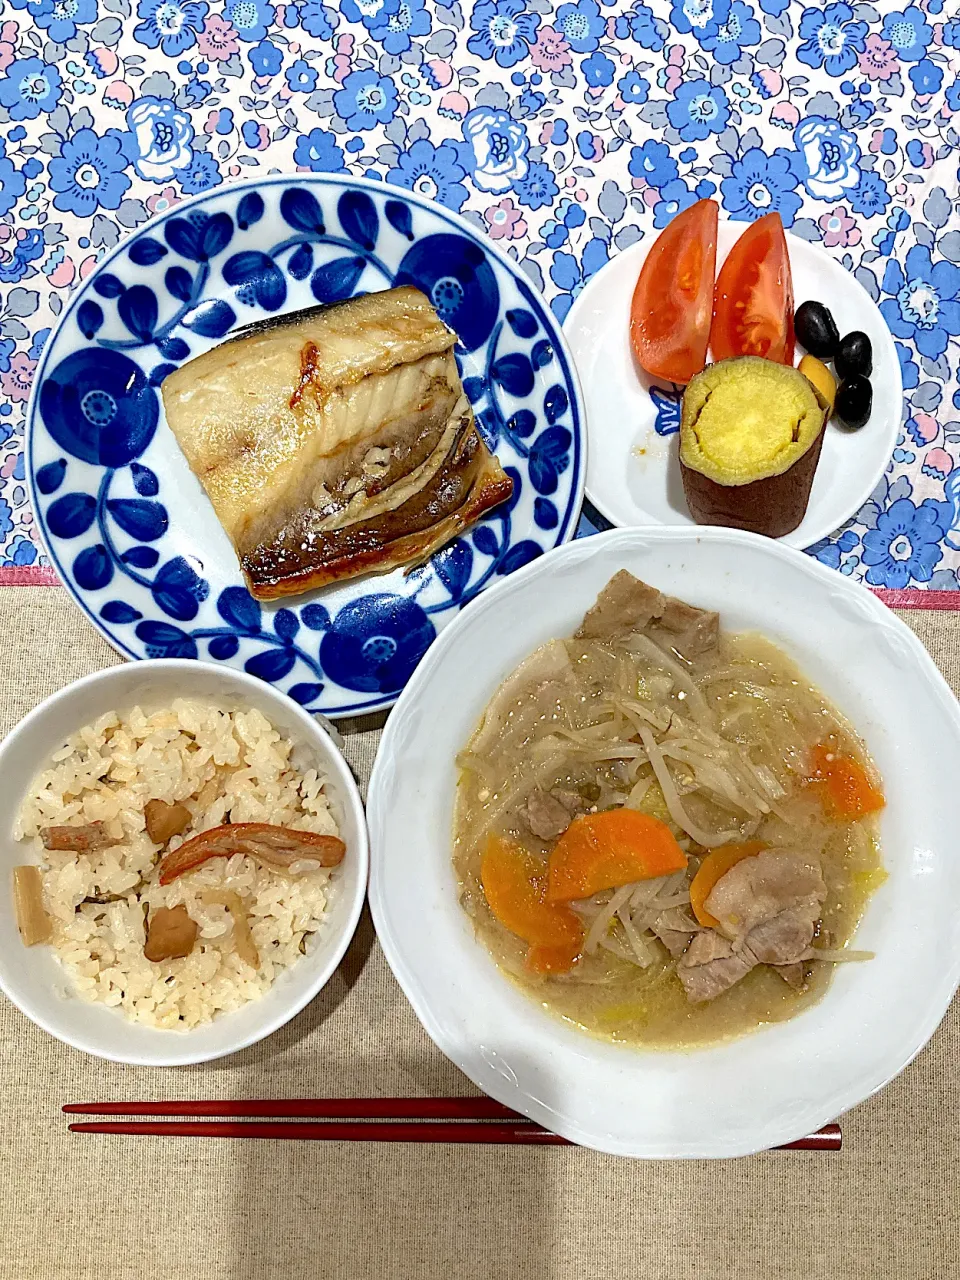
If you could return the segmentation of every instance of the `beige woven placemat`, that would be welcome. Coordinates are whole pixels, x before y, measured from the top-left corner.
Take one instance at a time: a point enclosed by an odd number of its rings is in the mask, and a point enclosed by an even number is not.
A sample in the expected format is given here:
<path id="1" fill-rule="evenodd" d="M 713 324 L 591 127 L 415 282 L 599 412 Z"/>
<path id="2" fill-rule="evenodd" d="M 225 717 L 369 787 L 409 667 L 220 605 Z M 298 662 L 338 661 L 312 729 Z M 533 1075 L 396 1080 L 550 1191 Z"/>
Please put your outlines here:
<path id="1" fill-rule="evenodd" d="M 928 1048 L 888 1089 L 843 1118 L 844 1150 L 838 1154 L 774 1153 L 720 1163 L 633 1163 L 586 1151 L 73 1137 L 58 1110 L 63 1101 L 107 1098 L 429 1095 L 474 1091 L 427 1039 L 387 968 L 366 917 L 338 974 L 311 1007 L 268 1041 L 215 1065 L 174 1070 L 141 1070 L 88 1059 L 41 1032 L 0 996 L 0 1278 L 16 1280 L 507 1280 L 956 1280 L 960 1273 L 960 1128 L 956 1106 L 960 1081 L 960 1014 L 956 1003 Z M 43 697 L 72 679 L 117 660 L 57 587 L 0 591 L 0 624 L 6 637 L 0 668 L 0 732 L 5 732 Z M 960 613 L 904 613 L 956 689 L 960 688 Z M 362 778 L 368 775 L 378 733 L 369 729 L 348 734 L 348 756 Z"/>

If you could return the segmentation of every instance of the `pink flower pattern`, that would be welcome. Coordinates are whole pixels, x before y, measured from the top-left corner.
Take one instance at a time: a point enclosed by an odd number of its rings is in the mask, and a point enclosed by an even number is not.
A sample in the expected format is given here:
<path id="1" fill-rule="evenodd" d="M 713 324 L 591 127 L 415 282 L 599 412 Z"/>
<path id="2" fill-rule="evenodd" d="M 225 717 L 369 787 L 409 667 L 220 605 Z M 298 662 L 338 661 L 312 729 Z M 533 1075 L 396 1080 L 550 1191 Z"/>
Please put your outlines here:
<path id="1" fill-rule="evenodd" d="M 838 206 L 831 211 L 822 215 L 818 220 L 818 224 L 824 233 L 823 244 L 828 247 L 848 246 L 860 244 L 862 234 L 855 221 L 845 206 Z"/>
<path id="2" fill-rule="evenodd" d="M 28 399 L 31 385 L 37 362 L 31 359 L 23 352 L 18 352 L 11 358 L 9 370 L 0 375 L 0 386 L 8 397 L 15 402 L 22 402 Z"/>
<path id="3" fill-rule="evenodd" d="M 527 225 L 521 212 L 510 198 L 505 198 L 485 210 L 484 217 L 488 227 L 488 233 L 492 239 L 518 239 L 527 233 Z"/>

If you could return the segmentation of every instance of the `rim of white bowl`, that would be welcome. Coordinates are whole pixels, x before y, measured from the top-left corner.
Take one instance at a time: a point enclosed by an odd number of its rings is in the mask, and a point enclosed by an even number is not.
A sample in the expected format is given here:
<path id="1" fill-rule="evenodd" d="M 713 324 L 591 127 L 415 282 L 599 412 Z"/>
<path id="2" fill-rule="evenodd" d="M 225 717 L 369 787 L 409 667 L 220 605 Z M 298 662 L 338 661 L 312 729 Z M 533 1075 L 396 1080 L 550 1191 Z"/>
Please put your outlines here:
<path id="1" fill-rule="evenodd" d="M 523 591 L 526 582 L 546 570 L 546 555 L 528 564 L 477 598 L 438 638 L 418 665 L 389 717 L 378 750 L 367 791 L 367 807 L 371 852 L 368 897 L 377 935 L 388 964 L 425 1030 L 440 1050 L 485 1093 L 579 1145 L 620 1157 L 659 1159 L 725 1159 L 754 1154 L 794 1141 L 828 1124 L 882 1090 L 914 1060 L 934 1035 L 960 985 L 960 950 L 935 989 L 927 991 L 928 1011 L 919 1031 L 864 1088 L 847 1087 L 839 1099 L 831 1098 L 829 1107 L 810 1108 L 798 1123 L 787 1118 L 779 1127 L 770 1125 L 760 1138 L 722 1149 L 705 1144 L 703 1151 L 656 1152 L 642 1156 L 588 1131 L 567 1113 L 546 1106 L 494 1074 L 478 1078 L 441 1021 L 433 1015 L 430 1000 L 407 965 L 385 909 L 380 876 L 381 790 L 393 768 L 391 742 L 400 731 L 406 707 L 417 698 L 421 685 L 430 681 L 449 648 L 457 643 L 460 631 L 483 611 L 498 608 L 502 596 Z M 635 539 L 692 543 L 707 541 L 764 546 L 774 558 L 788 561 L 842 593 L 861 602 L 888 626 L 894 626 L 933 688 L 960 737 L 960 703 L 917 635 L 865 586 L 820 563 L 805 552 L 749 532 L 716 526 L 679 527 L 637 526 L 616 528 L 557 548 L 549 555 L 549 562 L 582 557 L 585 546 L 622 542 L 626 550 Z"/>
<path id="2" fill-rule="evenodd" d="M 232 1039 L 225 1047 L 193 1052 L 187 1047 L 193 1030 L 175 1031 L 170 1053 L 122 1053 L 109 1051 L 53 1025 L 49 1019 L 32 1011 L 12 992 L 0 968 L 0 990 L 31 1021 L 59 1041 L 89 1055 L 127 1065 L 161 1067 L 195 1065 L 229 1056 L 264 1040 L 292 1020 L 311 1003 L 334 975 L 355 935 L 366 897 L 370 871 L 369 832 L 359 787 L 343 755 L 326 728 L 288 696 L 246 672 L 188 659 L 148 659 L 133 663 L 119 663 L 82 677 L 49 695 L 16 724 L 0 743 L 0 770 L 6 753 L 16 748 L 19 738 L 70 694 L 79 689 L 108 683 L 119 673 L 140 672 L 145 679 L 152 670 L 180 671 L 223 679 L 226 684 L 255 690 L 269 701 L 280 703 L 308 732 L 318 735 L 329 750 L 329 760 L 324 763 L 341 801 L 354 817 L 359 835 L 359 847 L 352 851 L 359 862 L 357 879 L 340 937 L 314 980 L 305 991 L 248 1034 Z M 196 1031 L 216 1024 L 227 1026 L 231 1014 L 226 1012 Z M 116 1011 L 120 1023 L 129 1021 L 120 1011 Z"/>

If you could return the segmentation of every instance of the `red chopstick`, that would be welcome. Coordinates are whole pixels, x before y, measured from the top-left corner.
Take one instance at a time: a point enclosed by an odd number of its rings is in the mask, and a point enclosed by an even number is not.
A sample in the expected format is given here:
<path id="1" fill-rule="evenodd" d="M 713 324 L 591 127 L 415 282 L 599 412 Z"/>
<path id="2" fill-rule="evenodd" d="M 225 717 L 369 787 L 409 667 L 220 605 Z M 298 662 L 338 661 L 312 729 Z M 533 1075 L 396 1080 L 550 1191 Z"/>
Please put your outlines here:
<path id="1" fill-rule="evenodd" d="M 132 1135 L 195 1137 L 291 1139 L 329 1141 L 536 1145 L 568 1145 L 567 1140 L 532 1123 L 516 1124 L 492 1122 L 393 1122 L 373 1123 L 342 1121 L 329 1122 L 183 1121 L 157 1122 L 78 1122 L 68 1126 L 71 1132 Z"/>
<path id="2" fill-rule="evenodd" d="M 298 1118 L 400 1120 L 456 1120 L 461 1121 L 504 1120 L 526 1124 L 534 1123 L 521 1114 L 486 1096 L 432 1098 L 335 1098 L 321 1099 L 229 1100 L 78 1103 L 67 1104 L 61 1109 L 68 1114 L 119 1115 L 136 1116 Z"/>
<path id="3" fill-rule="evenodd" d="M 309 1099 L 66 1104 L 62 1109 L 66 1114 L 185 1117 L 180 1120 L 74 1122 L 69 1127 L 71 1132 L 148 1136 L 293 1139 L 297 1140 L 532 1145 L 572 1145 L 566 1140 L 488 1097 L 457 1098 Z M 811 1135 L 788 1144 L 779 1149 L 830 1151 L 841 1149 L 840 1126 L 832 1124 Z M 197 1120 L 189 1117 L 225 1117 L 229 1119 Z M 303 1122 L 305 1118 L 321 1119 L 320 1123 Z"/>

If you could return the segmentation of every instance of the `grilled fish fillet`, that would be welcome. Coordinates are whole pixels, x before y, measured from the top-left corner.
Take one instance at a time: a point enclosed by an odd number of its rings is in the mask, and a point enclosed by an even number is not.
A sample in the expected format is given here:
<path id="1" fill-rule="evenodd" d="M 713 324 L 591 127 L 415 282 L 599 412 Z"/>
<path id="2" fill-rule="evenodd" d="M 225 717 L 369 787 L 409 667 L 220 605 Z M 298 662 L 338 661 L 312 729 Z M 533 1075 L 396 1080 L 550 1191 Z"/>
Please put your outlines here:
<path id="1" fill-rule="evenodd" d="M 368 571 L 381 571 L 424 559 L 512 493 L 512 482 L 481 439 L 463 391 L 453 349 L 457 339 L 421 292 L 405 286 L 262 322 L 182 366 L 165 379 L 161 389 L 168 423 L 234 545 L 252 595 L 265 600 L 298 593 Z"/>

